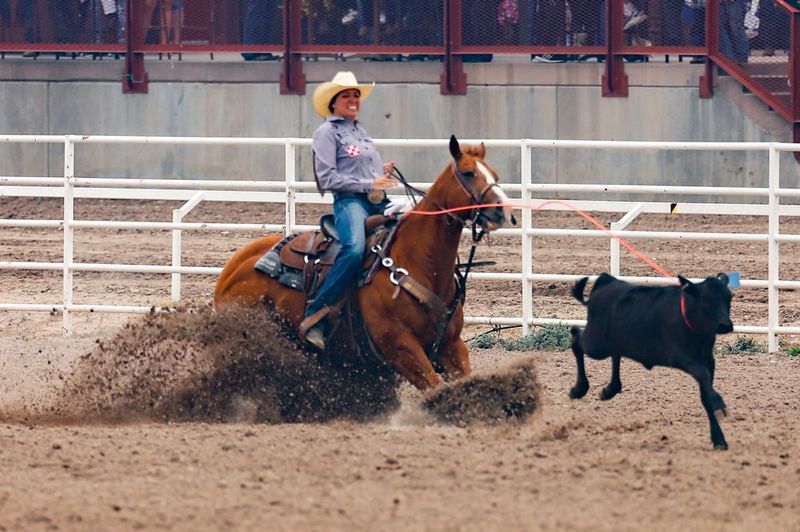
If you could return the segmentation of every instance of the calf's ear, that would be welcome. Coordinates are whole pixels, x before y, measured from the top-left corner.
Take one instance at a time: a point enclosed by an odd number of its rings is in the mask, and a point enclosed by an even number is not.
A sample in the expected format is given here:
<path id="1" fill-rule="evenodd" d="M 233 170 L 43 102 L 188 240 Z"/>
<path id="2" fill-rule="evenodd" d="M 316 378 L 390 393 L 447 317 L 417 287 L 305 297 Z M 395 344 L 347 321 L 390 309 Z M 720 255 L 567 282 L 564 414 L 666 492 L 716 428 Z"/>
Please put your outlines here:
<path id="1" fill-rule="evenodd" d="M 684 286 L 692 286 L 693 284 L 692 282 L 680 275 L 678 275 L 679 285 L 683 287 Z"/>
<path id="2" fill-rule="evenodd" d="M 716 278 L 722 283 L 727 286 L 729 283 L 729 276 L 724 273 L 721 272 L 717 274 Z"/>

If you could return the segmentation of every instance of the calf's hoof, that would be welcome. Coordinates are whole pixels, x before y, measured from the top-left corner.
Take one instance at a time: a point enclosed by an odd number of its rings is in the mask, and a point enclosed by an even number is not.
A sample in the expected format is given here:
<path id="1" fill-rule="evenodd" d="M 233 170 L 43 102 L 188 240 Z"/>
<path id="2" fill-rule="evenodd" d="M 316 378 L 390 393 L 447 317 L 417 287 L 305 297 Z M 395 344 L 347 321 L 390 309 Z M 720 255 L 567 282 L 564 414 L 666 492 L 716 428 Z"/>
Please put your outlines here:
<path id="1" fill-rule="evenodd" d="M 728 450 L 728 444 L 724 441 L 723 441 L 719 443 L 714 443 L 714 450 Z"/>
<path id="2" fill-rule="evenodd" d="M 619 388 L 612 388 L 607 386 L 602 389 L 599 395 L 599 398 L 604 401 L 610 400 L 615 396 L 621 391 Z"/>
<path id="3" fill-rule="evenodd" d="M 589 387 L 587 382 L 587 384 L 576 384 L 570 391 L 569 395 L 571 399 L 579 399 L 585 396 L 588 391 Z"/>

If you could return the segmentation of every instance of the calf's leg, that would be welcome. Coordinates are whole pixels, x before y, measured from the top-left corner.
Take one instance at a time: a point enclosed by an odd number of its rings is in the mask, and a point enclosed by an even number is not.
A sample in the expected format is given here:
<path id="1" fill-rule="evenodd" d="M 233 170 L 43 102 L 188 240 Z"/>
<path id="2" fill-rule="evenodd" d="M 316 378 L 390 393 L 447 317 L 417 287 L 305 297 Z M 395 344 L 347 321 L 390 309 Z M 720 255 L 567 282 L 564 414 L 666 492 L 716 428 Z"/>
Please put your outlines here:
<path id="1" fill-rule="evenodd" d="M 608 385 L 603 388 L 600 395 L 600 400 L 609 400 L 622 390 L 620 376 L 620 365 L 621 357 L 618 355 L 612 355 L 612 375 Z"/>
<path id="2" fill-rule="evenodd" d="M 589 383 L 585 373 L 584 356 L 584 352 L 581 343 L 581 330 L 577 327 L 572 327 L 571 332 L 572 340 L 571 347 L 576 360 L 577 370 L 577 376 L 576 383 L 570 391 L 570 398 L 575 399 L 583 398 L 589 389 Z"/>
<path id="3" fill-rule="evenodd" d="M 708 356 L 706 360 L 706 366 L 709 372 L 712 385 L 712 394 L 711 399 L 712 409 L 717 416 L 727 416 L 727 407 L 721 395 L 713 388 L 713 384 L 715 373 L 715 360 L 712 352 Z"/>
<path id="4" fill-rule="evenodd" d="M 712 442 L 715 449 L 724 450 L 728 450 L 728 445 L 725 439 L 717 418 L 714 413 L 713 404 L 713 397 L 716 393 L 712 386 L 710 374 L 706 366 L 691 360 L 685 360 L 681 367 L 695 378 L 698 383 L 700 390 L 700 398 L 709 420 L 711 437 Z"/>

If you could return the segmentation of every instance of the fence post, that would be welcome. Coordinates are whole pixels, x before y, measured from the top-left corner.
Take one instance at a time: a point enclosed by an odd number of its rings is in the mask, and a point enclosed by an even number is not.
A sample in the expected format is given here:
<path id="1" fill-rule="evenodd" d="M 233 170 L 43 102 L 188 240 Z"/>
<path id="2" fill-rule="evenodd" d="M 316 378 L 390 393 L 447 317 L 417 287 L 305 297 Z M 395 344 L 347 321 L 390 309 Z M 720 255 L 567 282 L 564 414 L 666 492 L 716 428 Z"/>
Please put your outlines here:
<path id="1" fill-rule="evenodd" d="M 295 187 L 296 179 L 296 149 L 294 143 L 294 139 L 288 138 L 285 141 L 285 165 L 286 187 L 285 219 L 286 223 L 284 232 L 287 236 L 292 233 L 296 224 L 296 208 L 295 201 L 296 191 Z"/>
<path id="2" fill-rule="evenodd" d="M 144 41 L 148 23 L 143 20 L 143 0 L 126 0 L 126 38 L 125 73 L 123 77 L 123 93 L 148 93 L 148 75 L 144 68 L 144 54 L 140 51 Z"/>
<path id="3" fill-rule="evenodd" d="M 607 97 L 628 97 L 628 79 L 624 69 L 624 58 L 614 53 L 624 48 L 623 13 L 623 0 L 606 0 L 606 18 L 605 22 L 607 51 L 605 72 L 602 78 L 602 96 Z"/>
<path id="4" fill-rule="evenodd" d="M 460 51 L 463 41 L 462 8 L 462 0 L 445 0 L 444 26 L 445 52 L 442 64 L 442 72 L 440 78 L 440 93 L 444 95 L 466 95 L 466 74 L 464 73 L 462 57 L 454 54 Z"/>
<path id="5" fill-rule="evenodd" d="M 768 186 L 769 192 L 768 276 L 768 352 L 776 352 L 779 348 L 776 337 L 776 329 L 779 324 L 779 293 L 775 285 L 779 278 L 779 265 L 780 261 L 779 250 L 779 245 L 777 238 L 779 231 L 779 197 L 776 193 L 780 187 L 779 170 L 780 153 L 771 142 L 769 150 L 769 182 Z"/>
<path id="6" fill-rule="evenodd" d="M 66 135 L 64 145 L 64 204 L 63 237 L 64 241 L 63 262 L 63 301 L 62 324 L 64 337 L 71 337 L 73 332 L 72 319 L 70 311 L 73 304 L 73 274 L 72 270 L 73 258 L 73 228 L 74 204 L 73 200 L 74 190 L 74 146 L 71 137 Z"/>
<path id="7" fill-rule="evenodd" d="M 713 59 L 718 57 L 719 51 L 719 0 L 710 0 L 706 2 L 705 17 L 705 30 L 706 62 L 704 68 L 704 73 L 700 80 L 700 96 L 704 98 L 711 98 L 713 95 L 713 86 L 714 66 Z"/>
<path id="8" fill-rule="evenodd" d="M 610 231 L 614 234 L 624 229 L 640 215 L 644 208 L 643 203 L 636 203 L 619 221 L 610 223 Z M 610 273 L 615 276 L 620 276 L 620 243 L 616 238 L 610 238 Z"/>
<path id="9" fill-rule="evenodd" d="M 301 42 L 302 10 L 301 0 L 284 0 L 283 4 L 284 8 L 284 53 L 280 78 L 280 94 L 304 95 L 306 81 L 302 66 L 301 54 L 294 51 L 296 47 Z"/>
<path id="10" fill-rule="evenodd" d="M 205 194 L 205 191 L 199 191 L 179 209 L 173 209 L 173 223 L 178 223 L 182 222 L 184 216 L 190 212 L 195 206 L 201 202 Z M 182 230 L 175 228 L 172 232 L 172 267 L 180 267 L 182 264 Z M 179 272 L 171 274 L 171 299 L 173 303 L 179 303 L 181 295 L 181 275 Z"/>
<path id="11" fill-rule="evenodd" d="M 532 224 L 532 209 L 522 207 L 521 212 L 521 218 L 522 272 L 523 276 L 522 281 L 522 335 L 527 335 L 530 331 L 531 322 L 534 317 L 532 295 L 532 281 L 530 277 L 533 273 L 533 251 L 532 238 L 530 231 Z M 520 167 L 521 201 L 523 206 L 532 204 L 532 200 L 530 188 L 531 178 L 531 163 L 532 151 L 524 138 L 521 142 L 521 163 Z"/>

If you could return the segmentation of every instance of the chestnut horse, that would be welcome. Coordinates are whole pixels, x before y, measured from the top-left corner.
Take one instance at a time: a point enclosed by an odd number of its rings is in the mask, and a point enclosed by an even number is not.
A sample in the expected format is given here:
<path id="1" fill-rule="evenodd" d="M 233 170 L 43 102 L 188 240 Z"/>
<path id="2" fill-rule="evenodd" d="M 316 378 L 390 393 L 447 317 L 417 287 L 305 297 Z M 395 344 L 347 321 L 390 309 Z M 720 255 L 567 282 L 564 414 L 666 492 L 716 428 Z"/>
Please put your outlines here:
<path id="1" fill-rule="evenodd" d="M 460 288 L 455 276 L 458 247 L 463 228 L 471 222 L 485 232 L 501 227 L 509 214 L 506 195 L 497 183 L 497 176 L 484 159 L 485 145 L 462 149 L 453 135 L 448 146 L 453 161 L 443 170 L 414 211 L 429 212 L 477 206 L 439 215 L 407 214 L 401 219 L 388 254 L 392 268 L 381 268 L 371 282 L 358 290 L 356 301 L 370 339 L 380 352 L 382 361 L 419 389 L 426 389 L 440 385 L 442 379 L 434 368 L 443 372 L 448 379 L 470 374 L 469 352 L 460 335 L 463 325 L 463 311 Z M 250 305 L 265 304 L 296 331 L 304 316 L 305 298 L 303 292 L 279 284 L 277 280 L 254 269 L 255 263 L 283 238 L 276 235 L 259 238 L 236 252 L 224 268 L 216 284 L 215 306 L 231 303 Z M 406 273 L 424 293 L 436 295 L 441 303 L 438 307 L 450 309 L 446 320 L 440 325 L 441 319 L 407 290 L 401 290 L 397 277 Z M 333 360 L 352 350 L 352 338 L 338 338 L 335 330 L 323 354 Z M 426 353 L 433 344 L 433 353 Z"/>

